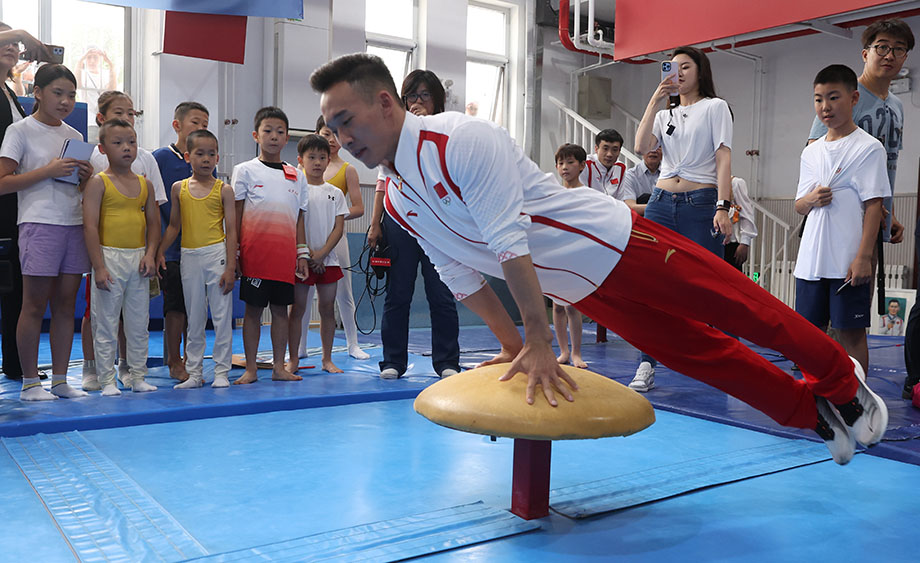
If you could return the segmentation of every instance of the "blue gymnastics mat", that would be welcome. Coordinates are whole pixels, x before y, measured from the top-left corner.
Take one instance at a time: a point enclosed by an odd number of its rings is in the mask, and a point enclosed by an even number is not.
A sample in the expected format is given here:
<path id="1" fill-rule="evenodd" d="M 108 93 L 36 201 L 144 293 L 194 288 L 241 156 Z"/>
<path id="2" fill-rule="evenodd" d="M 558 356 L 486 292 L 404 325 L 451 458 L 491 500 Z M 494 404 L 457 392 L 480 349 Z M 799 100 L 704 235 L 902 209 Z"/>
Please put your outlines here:
<path id="1" fill-rule="evenodd" d="M 0 528 L 0 542 L 9 561 L 74 559 L 72 543 L 58 528 L 74 506 L 88 527 L 82 532 L 121 546 L 130 560 L 154 559 L 150 545 L 164 546 L 167 538 L 220 560 L 249 559 L 290 547 L 293 560 L 314 560 L 306 544 L 318 544 L 341 552 L 385 529 L 415 523 L 432 530 L 428 515 L 441 513 L 451 520 L 459 510 L 488 509 L 470 520 L 501 521 L 510 501 L 512 442 L 452 431 L 432 424 L 413 412 L 410 400 L 400 400 L 90 431 L 64 435 L 5 439 L 0 450 L 1 503 L 14 508 L 20 525 Z M 638 478 L 629 483 L 638 492 L 629 508 L 577 521 L 555 515 L 538 520 L 538 530 L 429 555 L 433 561 L 570 561 L 612 559 L 628 561 L 721 560 L 737 561 L 850 560 L 855 552 L 882 561 L 907 561 L 916 555 L 911 539 L 920 501 L 904 489 L 920 477 L 919 467 L 861 454 L 844 468 L 827 461 L 796 467 L 801 459 L 788 457 L 789 469 L 655 501 L 655 486 L 667 466 L 678 481 L 681 464 L 697 475 L 700 460 L 710 460 L 712 486 L 722 478 L 719 461 L 729 457 L 748 457 L 751 449 L 783 449 L 790 440 L 662 411 L 653 427 L 631 437 L 554 443 L 552 478 L 553 490 L 563 490 L 619 475 L 644 476 L 646 488 Z M 46 454 L 20 470 L 12 452 L 24 443 L 31 452 L 37 442 Z M 136 534 L 123 521 L 168 522 L 169 526 Z M 58 454 L 64 450 L 71 459 L 86 458 L 94 467 L 87 478 L 85 462 L 64 462 Z M 390 550 L 382 560 L 398 560 L 408 554 Z M 85 504 L 74 502 L 68 487 L 76 487 Z M 83 513 L 97 509 L 106 517 L 93 519 Z M 70 463 L 80 475 L 70 477 L 65 469 Z M 162 556 L 158 560 L 175 561 L 183 556 Z"/>

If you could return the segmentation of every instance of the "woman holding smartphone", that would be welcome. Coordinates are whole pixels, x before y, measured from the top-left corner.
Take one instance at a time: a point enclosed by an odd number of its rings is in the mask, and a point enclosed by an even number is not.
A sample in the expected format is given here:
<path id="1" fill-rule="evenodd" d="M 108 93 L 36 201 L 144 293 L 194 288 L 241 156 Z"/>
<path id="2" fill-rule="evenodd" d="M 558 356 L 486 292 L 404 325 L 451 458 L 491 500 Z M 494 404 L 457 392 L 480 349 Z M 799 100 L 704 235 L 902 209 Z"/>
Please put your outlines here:
<path id="1" fill-rule="evenodd" d="M 716 96 L 709 59 L 701 50 L 691 47 L 678 47 L 672 56 L 670 73 L 666 72 L 666 62 L 662 68 L 663 79 L 652 95 L 637 131 L 635 151 L 640 155 L 661 146 L 662 158 L 659 178 L 647 205 L 645 217 L 676 231 L 720 256 L 723 252 L 722 247 L 731 234 L 731 223 L 728 212 L 731 205 L 731 167 L 732 117 L 727 103 Z M 655 360 L 643 353 L 635 378 L 628 386 L 643 393 L 654 387 Z M 680 102 L 669 101 L 669 97 L 678 97 Z"/>

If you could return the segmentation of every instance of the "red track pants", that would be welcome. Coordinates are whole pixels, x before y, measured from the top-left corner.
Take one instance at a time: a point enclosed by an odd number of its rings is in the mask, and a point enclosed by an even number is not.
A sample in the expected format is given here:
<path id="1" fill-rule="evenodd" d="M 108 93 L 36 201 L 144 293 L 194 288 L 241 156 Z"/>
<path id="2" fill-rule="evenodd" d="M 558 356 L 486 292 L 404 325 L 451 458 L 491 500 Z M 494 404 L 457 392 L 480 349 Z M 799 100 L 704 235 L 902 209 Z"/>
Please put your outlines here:
<path id="1" fill-rule="evenodd" d="M 814 429 L 818 419 L 813 395 L 820 395 L 839 405 L 855 397 L 858 385 L 851 360 L 839 344 L 716 255 L 678 234 L 633 213 L 633 228 L 626 250 L 615 268 L 598 289 L 574 305 L 582 312 L 615 332 L 631 344 L 654 357 L 669 368 L 719 389 L 763 412 L 782 425 Z M 805 381 L 797 380 L 722 330 L 778 352 L 801 367 Z"/>

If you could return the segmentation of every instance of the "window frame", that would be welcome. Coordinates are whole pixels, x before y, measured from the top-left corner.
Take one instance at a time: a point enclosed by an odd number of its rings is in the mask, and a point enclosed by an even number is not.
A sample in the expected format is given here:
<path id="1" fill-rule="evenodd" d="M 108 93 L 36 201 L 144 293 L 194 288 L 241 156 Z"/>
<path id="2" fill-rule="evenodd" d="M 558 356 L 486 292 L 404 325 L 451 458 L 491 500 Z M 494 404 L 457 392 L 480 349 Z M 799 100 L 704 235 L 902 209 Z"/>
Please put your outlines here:
<path id="1" fill-rule="evenodd" d="M 466 4 L 479 8 L 500 12 L 504 15 L 505 35 L 505 55 L 500 55 L 467 48 L 466 53 L 466 62 L 493 66 L 498 68 L 500 77 L 496 89 L 496 102 L 488 119 L 504 127 L 513 133 L 512 126 L 516 121 L 510 111 L 510 77 L 514 73 L 512 55 L 512 38 L 515 13 L 512 5 L 500 2 L 489 2 L 470 0 Z M 495 116 L 500 106 L 501 110 L 501 122 L 495 121 Z"/>
<path id="2" fill-rule="evenodd" d="M 413 39 L 408 39 L 403 37 L 367 31 L 367 27 L 365 23 L 365 52 L 367 52 L 367 47 L 373 47 L 403 52 L 405 55 L 405 61 L 403 73 L 403 79 L 416 67 L 415 64 L 419 57 L 419 11 L 418 0 L 414 0 L 412 4 L 412 29 Z M 401 85 L 401 80 L 397 82 L 395 76 L 397 90 Z"/>

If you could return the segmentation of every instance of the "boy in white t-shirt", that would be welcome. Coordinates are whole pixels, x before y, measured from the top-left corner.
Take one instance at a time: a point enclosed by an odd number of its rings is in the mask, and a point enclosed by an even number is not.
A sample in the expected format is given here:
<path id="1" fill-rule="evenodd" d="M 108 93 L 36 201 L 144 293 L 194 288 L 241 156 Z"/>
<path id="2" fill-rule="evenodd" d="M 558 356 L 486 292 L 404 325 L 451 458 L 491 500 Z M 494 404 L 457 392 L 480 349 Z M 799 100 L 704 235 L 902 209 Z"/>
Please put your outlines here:
<path id="1" fill-rule="evenodd" d="M 851 114 L 859 98 L 856 73 L 844 65 L 830 65 L 819 72 L 814 81 L 814 100 L 817 117 L 828 127 L 828 133 L 803 149 L 795 207 L 797 212 L 807 217 L 794 274 L 796 278 L 796 311 L 821 329 L 826 328 L 829 322 L 838 330 L 841 343 L 848 354 L 860 362 L 865 373 L 869 362 L 865 328 L 870 326 L 870 304 L 871 257 L 879 232 L 883 198 L 892 195 L 887 175 L 885 150 L 879 141 L 855 125 Z"/>
<path id="2" fill-rule="evenodd" d="M 289 139 L 287 115 L 278 107 L 265 107 L 257 111 L 254 121 L 253 137 L 259 145 L 259 157 L 234 166 L 231 183 L 235 193 L 240 251 L 238 262 L 241 273 L 239 296 L 246 305 L 244 316 L 243 335 L 246 370 L 233 384 L 249 384 L 257 381 L 257 356 L 263 310 L 268 305 L 272 314 L 271 335 L 273 355 L 272 380 L 299 381 L 303 378 L 286 370 L 284 362 L 288 332 L 288 308 L 294 301 L 295 270 L 307 271 L 307 260 L 299 260 L 297 246 L 304 243 L 304 213 L 308 208 L 307 187 L 304 175 L 294 167 L 282 161 L 281 152 Z"/>
<path id="3" fill-rule="evenodd" d="M 343 235 L 345 217 L 349 211 L 344 195 L 340 189 L 322 179 L 329 162 L 330 150 L 328 140 L 316 134 L 303 137 L 298 144 L 298 162 L 307 179 L 307 189 L 309 205 L 304 222 L 306 243 L 298 246 L 298 257 L 307 256 L 309 263 L 309 275 L 298 272 L 294 293 L 294 304 L 291 308 L 288 339 L 290 355 L 289 372 L 297 371 L 302 328 L 301 318 L 305 314 L 310 285 L 317 289 L 322 349 L 322 370 L 331 373 L 343 373 L 332 361 L 331 354 L 335 330 L 334 305 L 337 281 L 344 277 L 334 248 Z"/>

